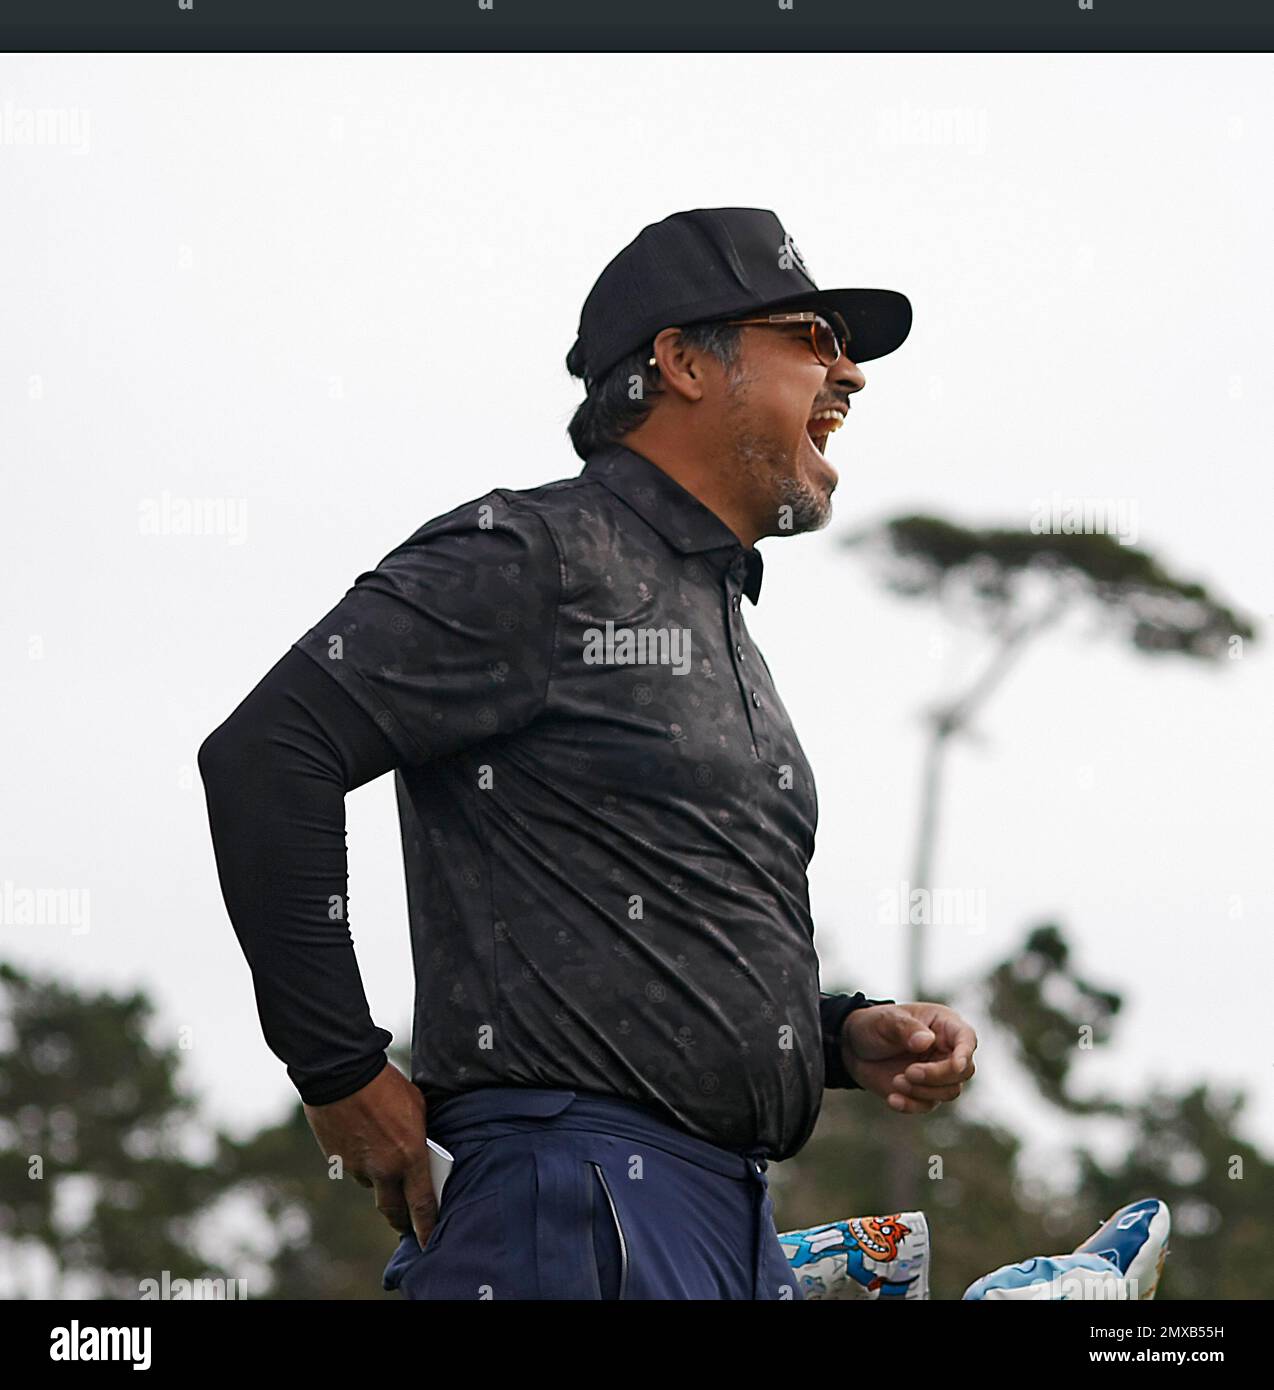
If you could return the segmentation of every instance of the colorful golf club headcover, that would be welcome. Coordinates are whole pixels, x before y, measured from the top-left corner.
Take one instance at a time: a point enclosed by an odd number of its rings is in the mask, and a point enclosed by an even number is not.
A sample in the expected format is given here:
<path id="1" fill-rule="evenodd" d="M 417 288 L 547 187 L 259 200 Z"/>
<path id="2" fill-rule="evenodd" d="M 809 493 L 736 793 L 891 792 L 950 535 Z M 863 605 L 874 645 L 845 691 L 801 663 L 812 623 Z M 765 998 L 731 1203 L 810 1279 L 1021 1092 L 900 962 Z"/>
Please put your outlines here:
<path id="1" fill-rule="evenodd" d="M 1167 1253 L 1171 1219 L 1167 1205 L 1156 1199 L 1143 1199 L 1120 1208 L 1071 1254 L 1035 1258 L 1002 1267 L 972 1283 L 963 1296 L 963 1300 L 1053 1300 L 1060 1301 L 1104 1299 L 1143 1300 L 1154 1298 Z"/>
<path id="2" fill-rule="evenodd" d="M 778 1235 L 778 1239 L 798 1278 L 805 1300 L 929 1299 L 929 1230 L 922 1211 L 891 1215 L 854 1218 Z"/>

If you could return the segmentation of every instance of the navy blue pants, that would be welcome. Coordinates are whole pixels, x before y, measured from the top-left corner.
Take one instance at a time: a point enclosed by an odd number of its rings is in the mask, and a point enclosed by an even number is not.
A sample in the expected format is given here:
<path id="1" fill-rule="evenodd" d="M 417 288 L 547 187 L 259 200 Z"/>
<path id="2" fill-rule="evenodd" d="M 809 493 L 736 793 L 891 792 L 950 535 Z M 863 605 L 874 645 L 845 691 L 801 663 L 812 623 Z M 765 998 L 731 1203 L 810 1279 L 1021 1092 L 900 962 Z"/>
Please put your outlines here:
<path id="1" fill-rule="evenodd" d="M 644 1108 L 622 1100 L 562 1090 L 500 1087 L 469 1092 L 428 1107 L 427 1132 L 456 1159 L 443 1191 L 438 1221 L 423 1250 L 412 1233 L 405 1234 L 384 1272 L 383 1287 L 412 1299 L 517 1300 L 802 1299 L 799 1284 L 778 1243 L 763 1156 L 731 1152 L 695 1138 Z"/>

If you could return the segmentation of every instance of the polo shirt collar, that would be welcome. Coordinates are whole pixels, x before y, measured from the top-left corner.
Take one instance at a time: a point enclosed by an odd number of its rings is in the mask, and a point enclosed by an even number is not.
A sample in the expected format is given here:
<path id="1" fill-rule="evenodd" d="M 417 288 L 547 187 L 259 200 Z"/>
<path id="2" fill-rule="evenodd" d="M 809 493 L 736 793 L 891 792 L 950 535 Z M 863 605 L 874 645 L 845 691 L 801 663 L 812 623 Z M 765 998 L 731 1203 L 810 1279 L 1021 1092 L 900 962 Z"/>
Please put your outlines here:
<path id="1" fill-rule="evenodd" d="M 732 548 L 744 560 L 744 593 L 755 604 L 758 600 L 763 574 L 763 560 L 756 548 L 744 549 L 737 537 L 719 517 L 654 463 L 624 445 L 608 444 L 590 453 L 581 474 L 596 479 L 629 506 L 671 546 L 684 555 Z"/>

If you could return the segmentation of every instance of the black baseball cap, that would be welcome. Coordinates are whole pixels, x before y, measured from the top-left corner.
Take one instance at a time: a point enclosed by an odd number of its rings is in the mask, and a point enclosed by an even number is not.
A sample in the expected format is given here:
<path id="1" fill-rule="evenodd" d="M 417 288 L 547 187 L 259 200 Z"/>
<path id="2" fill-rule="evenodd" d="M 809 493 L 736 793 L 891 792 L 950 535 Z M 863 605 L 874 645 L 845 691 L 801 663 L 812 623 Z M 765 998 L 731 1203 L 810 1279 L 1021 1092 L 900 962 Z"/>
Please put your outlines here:
<path id="1" fill-rule="evenodd" d="M 897 291 L 877 289 L 818 289 L 797 247 L 773 211 L 754 208 L 721 208 L 681 211 L 647 227 L 604 268 L 584 302 L 576 341 L 566 359 L 567 370 L 590 385 L 624 356 L 651 341 L 664 328 L 782 308 L 837 311 L 851 334 L 846 353 L 855 363 L 879 358 L 897 349 L 907 337 L 913 316 L 909 300 Z"/>

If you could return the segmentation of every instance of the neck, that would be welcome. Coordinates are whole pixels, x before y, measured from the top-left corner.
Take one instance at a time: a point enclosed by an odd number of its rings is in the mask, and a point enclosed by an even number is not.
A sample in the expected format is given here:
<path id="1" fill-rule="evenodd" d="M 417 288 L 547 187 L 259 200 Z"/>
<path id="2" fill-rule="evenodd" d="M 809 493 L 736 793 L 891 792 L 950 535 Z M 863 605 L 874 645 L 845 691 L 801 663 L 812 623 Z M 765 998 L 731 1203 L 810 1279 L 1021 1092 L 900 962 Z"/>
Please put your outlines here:
<path id="1" fill-rule="evenodd" d="M 733 533 L 745 548 L 752 549 L 763 534 L 739 489 L 740 471 L 732 460 L 717 457 L 692 439 L 681 438 L 675 442 L 644 427 L 624 436 L 617 442 L 641 455 L 664 472 L 717 516 Z"/>

